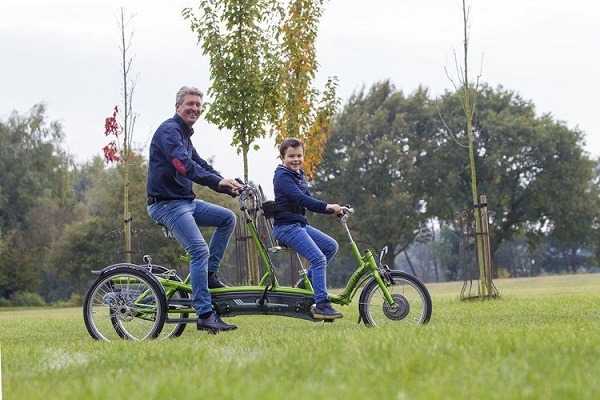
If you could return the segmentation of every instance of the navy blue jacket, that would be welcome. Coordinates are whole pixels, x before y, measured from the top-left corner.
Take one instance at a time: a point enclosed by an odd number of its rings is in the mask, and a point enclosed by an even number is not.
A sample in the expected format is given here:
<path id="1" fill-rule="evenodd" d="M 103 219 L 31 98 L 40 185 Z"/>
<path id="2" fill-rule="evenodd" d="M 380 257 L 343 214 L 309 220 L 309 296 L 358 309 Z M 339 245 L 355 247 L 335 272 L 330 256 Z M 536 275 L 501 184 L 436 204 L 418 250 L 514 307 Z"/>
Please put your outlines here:
<path id="1" fill-rule="evenodd" d="M 329 213 L 326 210 L 327 203 L 312 197 L 303 170 L 295 172 L 280 164 L 275 171 L 273 183 L 276 204 L 289 208 L 300 206 L 314 212 L 323 213 Z M 274 225 L 284 225 L 298 223 L 304 226 L 309 224 L 304 214 L 290 211 L 278 211 L 274 218 Z"/>
<path id="2" fill-rule="evenodd" d="M 220 191 L 218 185 L 223 178 L 213 167 L 200 157 L 196 151 L 191 141 L 192 130 L 179 115 L 175 114 L 173 118 L 168 119 L 159 126 L 152 139 L 149 152 L 149 163 L 147 179 L 147 193 L 149 197 L 156 197 L 160 199 L 194 199 L 195 195 L 192 189 L 192 182 L 207 186 L 216 191 Z"/>

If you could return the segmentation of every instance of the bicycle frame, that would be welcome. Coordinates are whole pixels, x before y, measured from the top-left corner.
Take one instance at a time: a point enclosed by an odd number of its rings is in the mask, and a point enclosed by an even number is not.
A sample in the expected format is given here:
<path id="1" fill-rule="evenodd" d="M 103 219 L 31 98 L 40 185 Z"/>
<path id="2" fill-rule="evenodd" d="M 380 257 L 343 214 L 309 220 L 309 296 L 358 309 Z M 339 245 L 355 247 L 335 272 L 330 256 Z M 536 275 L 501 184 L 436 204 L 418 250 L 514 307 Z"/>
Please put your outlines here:
<path id="1" fill-rule="evenodd" d="M 91 336 L 96 339 L 109 341 L 113 338 L 139 340 L 159 337 L 168 338 L 180 336 L 186 325 L 197 321 L 193 304 L 190 274 L 183 281 L 174 270 L 152 263 L 150 256 L 145 256 L 143 265 L 125 263 L 115 264 L 94 272 L 99 275 L 86 294 L 83 307 L 85 324 Z M 362 286 L 358 303 L 359 321 L 370 327 L 402 322 L 414 325 L 426 324 L 431 317 L 432 303 L 427 288 L 415 277 L 400 270 L 391 270 L 382 263 L 385 247 L 378 263 L 369 249 L 361 254 L 346 223 L 353 211 L 350 207 L 343 207 L 344 213 L 340 219 L 348 238 L 348 242 L 358 266 L 339 294 L 329 294 L 330 302 L 341 305 L 349 305 Z M 225 287 L 210 289 L 214 311 L 222 317 L 241 315 L 274 315 L 320 321 L 312 311 L 314 304 L 314 292 L 305 270 L 301 271 L 304 282 L 304 288 L 280 285 L 277 279 L 268 249 L 260 238 L 256 224 L 264 197 L 260 190 L 246 184 L 239 197 L 240 208 L 264 272 L 257 285 Z M 165 323 L 171 324 L 170 328 L 162 332 Z M 272 223 L 267 219 L 267 228 Z M 271 244 L 277 244 L 275 240 L 271 240 Z"/>
<path id="2" fill-rule="evenodd" d="M 229 294 L 262 291 L 269 294 L 277 293 L 286 294 L 297 294 L 305 296 L 310 296 L 314 293 L 310 282 L 303 273 L 306 289 L 280 285 L 275 274 L 273 265 L 267 249 L 259 236 L 255 222 L 250 213 L 257 215 L 258 209 L 249 209 L 245 202 L 249 197 L 258 195 L 247 185 L 239 198 L 240 207 L 251 238 L 257 250 L 260 261 L 265 270 L 257 286 L 238 286 L 210 289 L 211 295 Z M 395 302 L 389 291 L 381 275 L 373 254 L 370 250 L 366 250 L 361 254 L 351 235 L 347 223 L 351 210 L 341 217 L 341 222 L 346 232 L 352 252 L 357 262 L 358 266 L 349 279 L 346 285 L 339 294 L 330 294 L 329 297 L 332 303 L 343 305 L 349 305 L 358 291 L 372 275 L 381 289 L 386 301 L 394 308 Z M 168 299 L 177 290 L 191 292 L 191 286 L 189 282 L 190 276 L 188 275 L 183 282 L 172 280 L 158 276 L 158 280 L 164 287 Z M 193 308 L 185 309 L 178 308 L 168 312 L 175 313 L 194 312 Z"/>

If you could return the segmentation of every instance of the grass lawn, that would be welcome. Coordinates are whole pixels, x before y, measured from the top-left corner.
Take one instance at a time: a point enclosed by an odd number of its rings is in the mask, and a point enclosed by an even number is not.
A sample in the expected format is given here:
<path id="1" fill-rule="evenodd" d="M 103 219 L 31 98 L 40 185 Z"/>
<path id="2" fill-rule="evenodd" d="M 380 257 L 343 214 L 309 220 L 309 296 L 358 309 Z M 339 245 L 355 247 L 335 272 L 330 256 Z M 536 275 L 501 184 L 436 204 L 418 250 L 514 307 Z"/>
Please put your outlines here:
<path id="1" fill-rule="evenodd" d="M 237 331 L 212 335 L 197 331 L 190 325 L 179 339 L 138 342 L 98 342 L 91 339 L 84 326 L 81 308 L 63 309 L 0 309 L 0 350 L 3 399 L 312 399 L 600 399 L 600 274 L 591 274 L 500 280 L 494 282 L 502 297 L 496 300 L 463 302 L 458 299 L 462 282 L 427 284 L 433 299 L 433 314 L 429 324 L 421 327 L 392 327 L 369 329 L 357 324 L 358 314 L 356 304 L 340 308 L 346 317 L 330 324 L 270 316 L 243 316 L 225 319 L 238 325 Z"/>

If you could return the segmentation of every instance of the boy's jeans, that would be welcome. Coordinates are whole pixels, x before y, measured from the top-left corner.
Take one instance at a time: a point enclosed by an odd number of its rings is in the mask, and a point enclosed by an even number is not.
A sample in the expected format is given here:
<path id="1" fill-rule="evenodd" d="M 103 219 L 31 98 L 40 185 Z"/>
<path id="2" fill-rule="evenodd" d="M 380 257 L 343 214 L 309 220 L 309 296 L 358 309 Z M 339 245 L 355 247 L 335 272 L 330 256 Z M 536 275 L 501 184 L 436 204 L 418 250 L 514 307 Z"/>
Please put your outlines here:
<path id="1" fill-rule="evenodd" d="M 212 311 L 212 304 L 207 281 L 208 272 L 214 272 L 218 270 L 231 236 L 235 227 L 236 219 L 235 213 L 226 208 L 197 199 L 195 200 L 185 200 L 163 201 L 148 206 L 147 211 L 150 217 L 167 228 L 178 242 L 191 256 L 190 273 L 194 307 L 198 315 Z M 198 227 L 216 227 L 209 245 L 207 245 Z"/>
<path id="2" fill-rule="evenodd" d="M 326 267 L 337 253 L 338 249 L 338 244 L 334 239 L 320 231 L 308 225 L 304 226 L 296 222 L 295 224 L 275 226 L 273 232 L 276 238 L 279 242 L 288 246 L 295 250 L 298 254 L 310 262 L 310 266 L 307 273 L 313 287 L 315 303 L 318 303 L 327 300 Z"/>

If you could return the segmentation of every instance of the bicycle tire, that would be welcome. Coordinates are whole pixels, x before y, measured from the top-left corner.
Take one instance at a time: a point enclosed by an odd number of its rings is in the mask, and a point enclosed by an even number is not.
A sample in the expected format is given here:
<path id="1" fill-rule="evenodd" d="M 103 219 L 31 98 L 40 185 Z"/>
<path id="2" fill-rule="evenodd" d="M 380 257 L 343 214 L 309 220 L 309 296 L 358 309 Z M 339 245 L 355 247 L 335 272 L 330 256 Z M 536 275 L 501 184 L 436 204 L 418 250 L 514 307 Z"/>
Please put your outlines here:
<path id="1" fill-rule="evenodd" d="M 111 341 L 120 339 L 137 340 L 153 339 L 159 336 L 164 325 L 167 307 L 163 288 L 150 273 L 136 266 L 121 266 L 102 273 L 92 285 L 86 294 L 83 307 L 84 321 L 89 334 L 96 340 Z"/>
<path id="2" fill-rule="evenodd" d="M 394 284 L 387 287 L 398 307 L 392 308 L 385 298 L 377 282 L 373 278 L 364 286 L 359 299 L 359 311 L 362 321 L 369 327 L 380 327 L 391 324 L 397 324 L 401 323 L 415 326 L 425 324 L 430 320 L 432 312 L 432 303 L 430 295 L 425 285 L 415 277 L 402 271 L 394 270 L 390 271 Z"/>
<path id="3" fill-rule="evenodd" d="M 180 323 L 170 324 L 166 323 L 166 317 L 164 325 L 159 338 L 162 339 L 168 339 L 178 337 L 183 333 L 186 327 L 187 323 Z M 169 304 L 169 299 L 190 299 L 191 294 L 182 289 L 178 289 L 166 298 L 169 309 L 177 307 Z M 170 270 L 168 268 L 158 265 L 152 265 L 152 273 L 156 275 L 161 275 L 165 276 Z M 184 282 L 179 275 L 175 274 L 173 275 L 169 275 L 169 280 L 175 280 L 178 282 Z M 181 313 L 177 316 L 180 318 L 188 318 L 189 313 Z M 170 311 L 168 315 L 171 315 Z M 170 326 L 170 329 L 166 328 Z"/>

